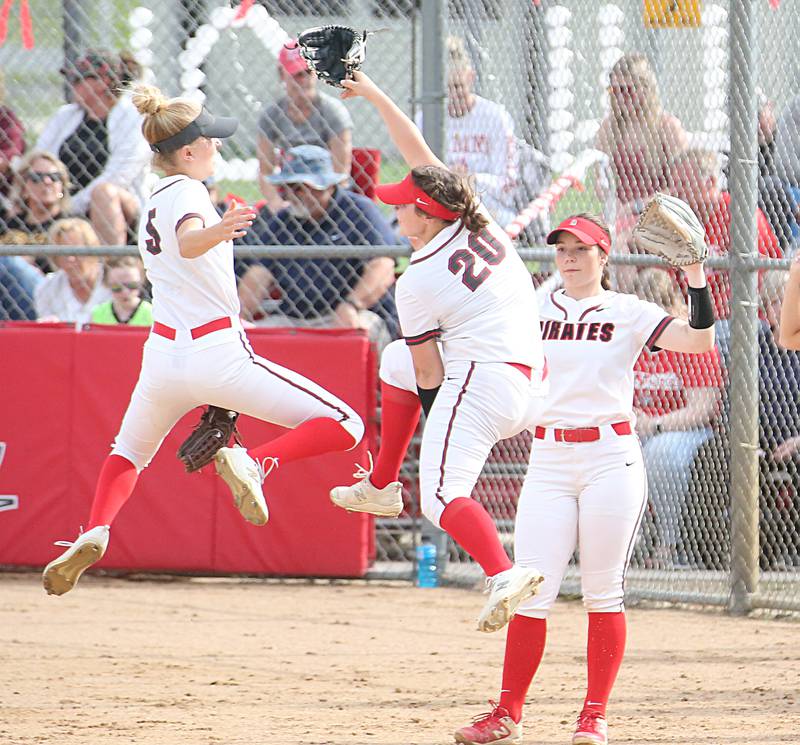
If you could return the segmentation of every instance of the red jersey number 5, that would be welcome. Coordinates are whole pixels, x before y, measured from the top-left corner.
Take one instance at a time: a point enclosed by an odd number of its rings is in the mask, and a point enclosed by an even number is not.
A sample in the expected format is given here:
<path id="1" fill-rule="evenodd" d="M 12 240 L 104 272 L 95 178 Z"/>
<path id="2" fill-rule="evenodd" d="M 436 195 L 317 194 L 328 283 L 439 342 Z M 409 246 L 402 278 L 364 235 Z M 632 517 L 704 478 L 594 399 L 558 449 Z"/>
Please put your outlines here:
<path id="1" fill-rule="evenodd" d="M 150 253 L 154 255 L 161 253 L 161 237 L 153 221 L 156 215 L 156 208 L 152 208 L 148 213 L 148 218 L 145 229 L 150 238 L 147 239 L 145 243 L 146 250 Z"/>
<path id="2" fill-rule="evenodd" d="M 505 258 L 506 250 L 503 244 L 490 234 L 488 230 L 484 229 L 477 233 L 470 233 L 468 240 L 468 249 L 459 249 L 450 256 L 448 263 L 449 270 L 455 275 L 463 269 L 461 281 L 472 293 L 491 275 L 491 270 L 488 266 L 476 273 L 475 268 L 476 256 L 481 258 L 485 263 L 491 266 L 497 265 Z"/>

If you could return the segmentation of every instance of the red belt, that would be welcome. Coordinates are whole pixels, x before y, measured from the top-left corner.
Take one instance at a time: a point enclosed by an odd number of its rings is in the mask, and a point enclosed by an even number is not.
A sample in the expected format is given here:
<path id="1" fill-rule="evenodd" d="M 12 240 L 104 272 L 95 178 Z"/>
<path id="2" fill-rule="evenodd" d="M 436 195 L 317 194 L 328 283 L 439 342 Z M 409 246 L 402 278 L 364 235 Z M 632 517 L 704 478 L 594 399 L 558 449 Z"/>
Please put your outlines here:
<path id="1" fill-rule="evenodd" d="M 586 428 L 566 429 L 553 429 L 555 442 L 591 442 L 599 440 L 601 436 L 601 431 L 599 427 L 590 427 Z M 628 435 L 632 434 L 632 429 L 629 421 L 614 423 L 610 425 L 616 434 L 620 436 Z M 546 430 L 544 427 L 536 426 L 534 434 L 535 438 L 542 440 L 546 438 Z"/>
<path id="2" fill-rule="evenodd" d="M 230 317 L 223 317 L 211 321 L 200 326 L 190 329 L 190 333 L 193 340 L 195 340 L 216 331 L 232 327 L 232 322 Z M 175 340 L 177 331 L 173 328 L 159 322 L 154 322 L 152 328 L 152 332 L 156 334 L 171 340 Z"/>
<path id="3" fill-rule="evenodd" d="M 508 363 L 508 364 L 514 368 L 518 370 L 530 380 L 532 373 L 532 367 L 519 363 Z"/>

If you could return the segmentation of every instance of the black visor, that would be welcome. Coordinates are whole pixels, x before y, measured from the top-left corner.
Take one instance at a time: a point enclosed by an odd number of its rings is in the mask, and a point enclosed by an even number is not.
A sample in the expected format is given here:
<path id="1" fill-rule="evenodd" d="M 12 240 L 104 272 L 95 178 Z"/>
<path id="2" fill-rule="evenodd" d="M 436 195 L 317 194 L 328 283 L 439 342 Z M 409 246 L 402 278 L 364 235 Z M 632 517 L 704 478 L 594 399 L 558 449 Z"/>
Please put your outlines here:
<path id="1" fill-rule="evenodd" d="M 159 142 L 150 145 L 152 151 L 160 153 L 170 152 L 190 143 L 202 136 L 210 138 L 225 138 L 231 136 L 238 126 L 238 121 L 231 117 L 214 117 L 203 107 L 198 117 L 177 133 Z"/>

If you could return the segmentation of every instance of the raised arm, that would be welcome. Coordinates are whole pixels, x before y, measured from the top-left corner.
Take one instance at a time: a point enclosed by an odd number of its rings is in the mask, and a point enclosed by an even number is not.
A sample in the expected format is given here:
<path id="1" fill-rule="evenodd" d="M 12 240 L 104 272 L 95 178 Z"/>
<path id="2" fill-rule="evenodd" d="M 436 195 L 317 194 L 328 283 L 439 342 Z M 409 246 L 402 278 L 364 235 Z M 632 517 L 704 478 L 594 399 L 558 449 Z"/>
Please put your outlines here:
<path id="1" fill-rule="evenodd" d="M 713 308 L 711 297 L 708 289 L 703 263 L 682 267 L 688 282 L 690 298 L 690 317 L 689 322 L 677 319 L 668 325 L 658 338 L 657 343 L 660 348 L 678 352 L 691 353 L 700 353 L 709 351 L 713 348 L 715 340 Z"/>
<path id="2" fill-rule="evenodd" d="M 378 87 L 367 75 L 357 70 L 353 75 L 353 80 L 343 80 L 342 84 L 346 89 L 342 95 L 343 99 L 363 97 L 374 106 L 382 118 L 395 145 L 410 168 L 428 165 L 447 167 L 435 155 L 428 145 L 417 127 L 383 90 Z"/>

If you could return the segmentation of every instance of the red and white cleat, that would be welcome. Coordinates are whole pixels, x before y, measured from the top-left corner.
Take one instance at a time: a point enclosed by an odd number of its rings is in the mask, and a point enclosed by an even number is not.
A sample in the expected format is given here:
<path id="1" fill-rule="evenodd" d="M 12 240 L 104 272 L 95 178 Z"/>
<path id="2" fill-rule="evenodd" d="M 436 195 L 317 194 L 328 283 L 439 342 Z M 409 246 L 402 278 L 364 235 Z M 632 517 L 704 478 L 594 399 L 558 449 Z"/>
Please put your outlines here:
<path id="1" fill-rule="evenodd" d="M 590 711 L 584 711 L 579 716 L 576 724 L 576 728 L 571 745 L 607 745 L 608 741 L 608 727 L 607 722 L 604 716 L 596 712 Z"/>
<path id="2" fill-rule="evenodd" d="M 515 745 L 522 743 L 522 723 L 515 723 L 506 709 L 490 701 L 492 708 L 491 712 L 483 714 L 475 718 L 472 724 L 459 729 L 454 733 L 455 741 L 464 745 L 484 745 L 489 743 L 500 744 L 505 743 Z"/>

